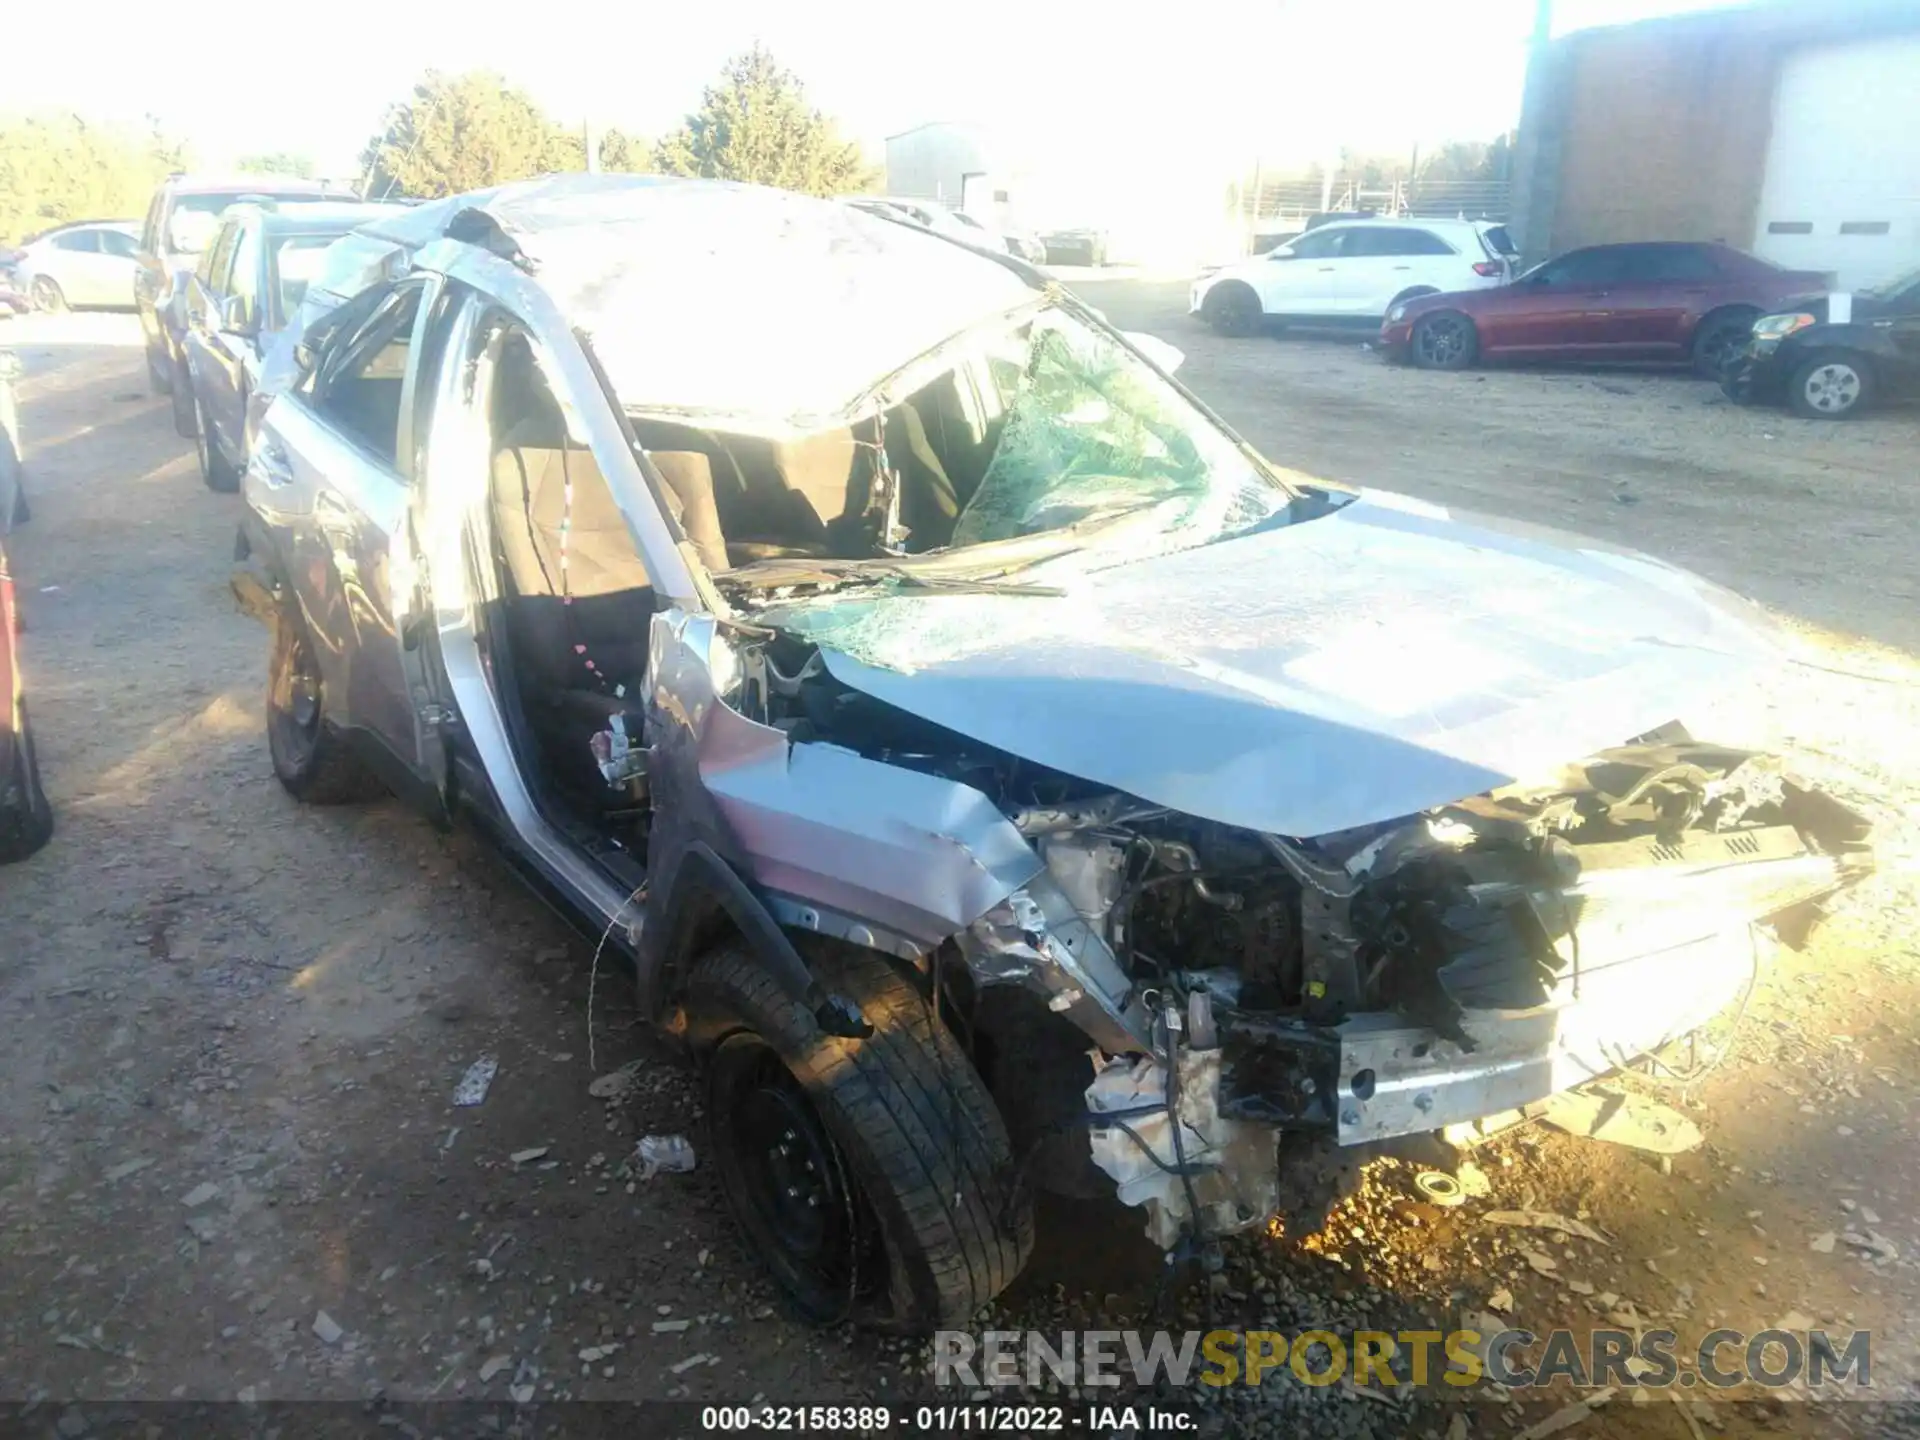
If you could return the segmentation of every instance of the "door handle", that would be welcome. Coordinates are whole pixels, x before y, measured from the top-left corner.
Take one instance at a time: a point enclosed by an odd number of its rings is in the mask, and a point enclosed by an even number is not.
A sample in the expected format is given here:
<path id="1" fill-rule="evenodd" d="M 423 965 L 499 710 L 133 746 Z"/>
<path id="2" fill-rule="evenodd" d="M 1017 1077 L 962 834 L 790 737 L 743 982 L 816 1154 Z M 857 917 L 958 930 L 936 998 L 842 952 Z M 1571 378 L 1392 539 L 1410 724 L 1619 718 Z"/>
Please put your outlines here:
<path id="1" fill-rule="evenodd" d="M 1391 268 L 1395 271 L 1407 271 L 1413 268 L 1409 265 L 1397 265 Z"/>

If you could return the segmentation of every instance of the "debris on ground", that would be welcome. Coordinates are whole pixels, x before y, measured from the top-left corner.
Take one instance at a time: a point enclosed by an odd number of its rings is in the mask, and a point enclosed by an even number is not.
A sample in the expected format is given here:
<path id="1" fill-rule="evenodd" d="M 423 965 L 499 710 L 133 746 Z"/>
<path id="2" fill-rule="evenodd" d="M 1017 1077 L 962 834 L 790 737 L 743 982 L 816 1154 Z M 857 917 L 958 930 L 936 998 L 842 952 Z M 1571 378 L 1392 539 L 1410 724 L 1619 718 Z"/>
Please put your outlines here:
<path id="1" fill-rule="evenodd" d="M 490 1086 L 498 1071 L 498 1060 L 492 1056 L 482 1056 L 471 1064 L 458 1083 L 450 1100 L 455 1107 L 472 1107 L 480 1105 L 485 1100 Z"/>
<path id="2" fill-rule="evenodd" d="M 1490 1179 L 1478 1165 L 1471 1161 L 1463 1161 L 1456 1169 L 1455 1178 L 1463 1194 L 1468 1198 L 1486 1198 L 1492 1194 L 1493 1187 Z"/>
<path id="3" fill-rule="evenodd" d="M 482 1383 L 487 1383 L 510 1367 L 513 1363 L 511 1357 L 504 1355 L 496 1355 L 483 1363 L 479 1371 L 479 1378 Z"/>
<path id="4" fill-rule="evenodd" d="M 512 1163 L 516 1165 L 523 1165 L 542 1159 L 548 1155 L 550 1146 L 536 1146 L 514 1152 L 509 1157 Z"/>
<path id="5" fill-rule="evenodd" d="M 327 1345 L 337 1345 L 344 1335 L 344 1329 L 323 1310 L 316 1312 L 311 1328 L 314 1335 Z"/>
<path id="6" fill-rule="evenodd" d="M 669 1135 L 649 1135 L 641 1138 L 636 1146 L 635 1157 L 641 1167 L 639 1179 L 649 1179 L 660 1173 L 684 1173 L 692 1171 L 697 1163 L 692 1144 L 684 1135 Z"/>
<path id="7" fill-rule="evenodd" d="M 1850 1231 L 1841 1233 L 1839 1240 L 1851 1248 L 1861 1252 L 1874 1261 L 1898 1259 L 1898 1247 L 1888 1238 L 1876 1231 L 1869 1230 L 1864 1232 Z"/>
<path id="8" fill-rule="evenodd" d="M 1429 1170 L 1418 1173 L 1414 1179 L 1414 1185 L 1424 1199 L 1431 1203 L 1445 1207 L 1453 1207 L 1463 1204 L 1465 1197 L 1464 1189 L 1455 1177 L 1440 1171 Z"/>
<path id="9" fill-rule="evenodd" d="M 189 1209 L 196 1208 L 214 1199 L 220 1192 L 220 1187 L 214 1182 L 202 1182 L 182 1197 L 182 1204 Z"/>
<path id="10" fill-rule="evenodd" d="M 1675 1109 L 1645 1097 L 1595 1086 L 1590 1089 L 1561 1092 L 1545 1101 L 1539 1117 L 1548 1125 L 1574 1135 L 1667 1156 L 1696 1149 L 1705 1141 L 1699 1126 Z"/>
<path id="11" fill-rule="evenodd" d="M 589 1084 L 589 1094 L 595 1098 L 616 1102 L 622 1101 L 638 1087 L 638 1074 L 644 1065 L 644 1060 L 636 1059 L 615 1070 L 597 1077 Z"/>
<path id="12" fill-rule="evenodd" d="M 1486 1223 L 1526 1228 L 1551 1230 L 1604 1244 L 1611 1244 L 1601 1233 L 1585 1222 L 1553 1212 L 1534 1210 L 1496 1210 L 1487 1212 L 1482 1218 Z"/>
<path id="13" fill-rule="evenodd" d="M 1814 1253 L 1829 1254 L 1833 1252 L 1837 1237 L 1836 1232 L 1826 1231 L 1815 1236 L 1810 1243 L 1810 1248 Z"/>
<path id="14" fill-rule="evenodd" d="M 1616 1394 L 1614 1387 L 1607 1387 L 1579 1401 L 1566 1406 L 1520 1433 L 1514 1440 L 1542 1440 L 1577 1426 L 1591 1417 L 1595 1411 L 1607 1403 Z"/>

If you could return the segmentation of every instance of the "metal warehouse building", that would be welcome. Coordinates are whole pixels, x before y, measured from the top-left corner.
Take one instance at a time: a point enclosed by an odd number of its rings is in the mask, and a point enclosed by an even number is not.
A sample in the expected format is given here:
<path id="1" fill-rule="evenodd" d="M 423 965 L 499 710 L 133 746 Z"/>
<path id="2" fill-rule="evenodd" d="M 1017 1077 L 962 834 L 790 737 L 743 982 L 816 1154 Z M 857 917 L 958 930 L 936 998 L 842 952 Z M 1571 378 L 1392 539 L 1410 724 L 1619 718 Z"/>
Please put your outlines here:
<path id="1" fill-rule="evenodd" d="M 1530 68 L 1516 160 L 1513 229 L 1529 261 L 1581 244 L 1648 239 L 1722 240 L 1789 267 L 1832 271 L 1842 286 L 1864 286 L 1920 264 L 1920 0 L 1830 0 L 1824 4 L 1772 3 L 1579 32 L 1538 48 Z"/>

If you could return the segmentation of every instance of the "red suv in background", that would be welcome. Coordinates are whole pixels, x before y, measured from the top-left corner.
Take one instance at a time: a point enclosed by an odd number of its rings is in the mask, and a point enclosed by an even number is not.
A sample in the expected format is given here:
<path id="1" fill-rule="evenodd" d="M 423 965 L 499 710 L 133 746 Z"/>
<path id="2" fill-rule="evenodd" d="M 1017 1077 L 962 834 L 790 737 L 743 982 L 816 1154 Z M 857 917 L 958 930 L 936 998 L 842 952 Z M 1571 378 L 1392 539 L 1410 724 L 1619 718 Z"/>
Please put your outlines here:
<path id="1" fill-rule="evenodd" d="M 1595 246 L 1571 251 L 1533 268 L 1509 284 L 1494 288 L 1422 297 L 1393 306 L 1383 320 L 1379 344 L 1389 358 L 1435 369 L 1464 369 L 1483 359 L 1604 360 L 1688 363 L 1703 377 L 1718 379 L 1725 362 L 1742 349 L 1753 321 L 1786 299 L 1826 288 L 1828 277 L 1820 273 L 1788 271 L 1719 243 L 1652 242 Z"/>

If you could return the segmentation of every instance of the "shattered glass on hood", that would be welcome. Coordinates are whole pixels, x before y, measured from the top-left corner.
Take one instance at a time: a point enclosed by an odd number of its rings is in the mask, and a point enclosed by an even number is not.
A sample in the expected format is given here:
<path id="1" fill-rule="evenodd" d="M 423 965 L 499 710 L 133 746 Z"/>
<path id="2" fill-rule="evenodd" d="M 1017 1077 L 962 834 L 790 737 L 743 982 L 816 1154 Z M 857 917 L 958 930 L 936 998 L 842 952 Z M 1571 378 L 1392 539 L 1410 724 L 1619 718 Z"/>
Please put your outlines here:
<path id="1" fill-rule="evenodd" d="M 1049 310 L 991 347 L 996 373 L 1014 373 L 1004 430 L 982 480 L 958 518 L 947 554 L 1083 525 L 1095 531 L 1072 552 L 1019 570 L 1018 582 L 1065 588 L 1066 597 L 922 594 L 890 581 L 852 593 L 827 594 L 775 605 L 763 617 L 789 632 L 872 665 L 903 672 L 1027 635 L 1039 640 L 1068 626 L 1099 626 L 1090 598 L 1076 592 L 1075 579 L 1089 572 L 1191 548 L 1259 527 L 1286 512 L 1290 496 L 1145 361 L 1064 310 Z M 981 575 L 996 574 L 991 550 L 981 550 Z"/>

